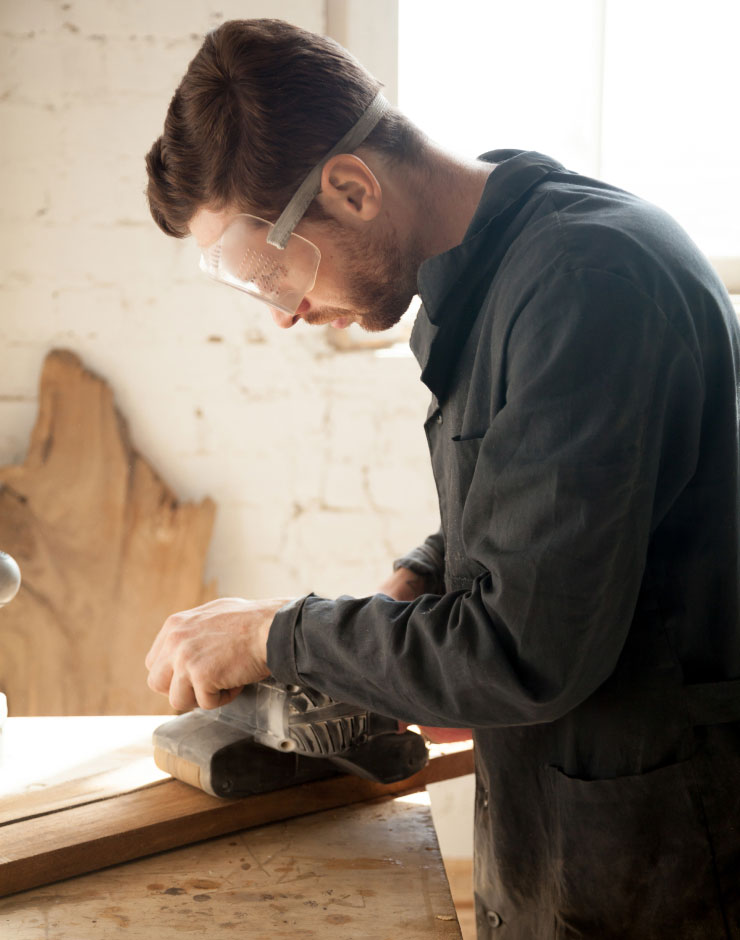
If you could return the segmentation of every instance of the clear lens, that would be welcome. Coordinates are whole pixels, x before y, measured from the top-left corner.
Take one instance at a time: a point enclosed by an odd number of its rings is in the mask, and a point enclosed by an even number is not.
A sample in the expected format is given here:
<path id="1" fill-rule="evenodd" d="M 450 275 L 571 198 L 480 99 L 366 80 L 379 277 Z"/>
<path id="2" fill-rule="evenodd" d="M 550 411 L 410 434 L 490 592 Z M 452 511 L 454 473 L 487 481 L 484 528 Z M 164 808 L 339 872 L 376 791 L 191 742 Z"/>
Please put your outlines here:
<path id="1" fill-rule="evenodd" d="M 243 291 L 286 313 L 293 315 L 307 292 L 313 288 L 320 259 L 320 252 L 314 244 L 298 235 L 291 234 L 283 250 L 266 243 L 273 224 L 250 215 L 238 215 L 227 227 L 219 240 L 202 251 L 200 267 L 214 279 Z"/>

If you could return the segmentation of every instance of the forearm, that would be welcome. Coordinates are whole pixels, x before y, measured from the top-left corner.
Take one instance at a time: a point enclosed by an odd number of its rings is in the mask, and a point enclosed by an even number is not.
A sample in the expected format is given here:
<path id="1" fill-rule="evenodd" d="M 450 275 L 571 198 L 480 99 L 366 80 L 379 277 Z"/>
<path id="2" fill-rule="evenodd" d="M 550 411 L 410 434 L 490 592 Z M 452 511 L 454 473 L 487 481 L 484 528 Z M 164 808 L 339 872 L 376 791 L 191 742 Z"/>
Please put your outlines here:
<path id="1" fill-rule="evenodd" d="M 268 667 L 280 681 L 316 687 L 338 700 L 353 702 L 407 722 L 442 727 L 480 727 L 529 723 L 550 720 L 574 706 L 585 695 L 573 680 L 559 687 L 553 679 L 550 697 L 530 681 L 526 666 L 516 661 L 506 626 L 491 615 L 485 584 L 476 583 L 472 592 L 457 592 L 441 596 L 425 595 L 413 602 L 400 602 L 381 595 L 361 599 L 341 598 L 333 601 L 311 596 L 276 615 L 268 640 Z M 616 637 L 615 654 L 621 639 Z"/>
<path id="2" fill-rule="evenodd" d="M 437 532 L 431 535 L 421 544 L 394 561 L 394 570 L 406 569 L 423 580 L 422 590 L 417 591 L 416 597 L 421 593 L 444 594 L 445 551 L 443 534 L 441 528 Z"/>

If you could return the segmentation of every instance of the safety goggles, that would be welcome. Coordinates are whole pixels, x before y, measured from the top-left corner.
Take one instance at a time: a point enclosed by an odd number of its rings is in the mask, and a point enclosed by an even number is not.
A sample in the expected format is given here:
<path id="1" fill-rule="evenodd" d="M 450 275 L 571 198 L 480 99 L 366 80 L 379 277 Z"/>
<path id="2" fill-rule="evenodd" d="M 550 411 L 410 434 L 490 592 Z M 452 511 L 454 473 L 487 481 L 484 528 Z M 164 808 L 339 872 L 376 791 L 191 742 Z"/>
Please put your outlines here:
<path id="1" fill-rule="evenodd" d="M 320 190 L 322 168 L 335 154 L 351 152 L 365 140 L 388 108 L 388 101 L 379 93 L 353 127 L 308 174 L 274 224 L 249 214 L 238 214 L 225 229 L 218 240 L 202 250 L 199 267 L 213 279 L 242 291 L 290 315 L 294 315 L 306 293 L 314 287 L 321 256 L 317 245 L 293 232 Z"/>

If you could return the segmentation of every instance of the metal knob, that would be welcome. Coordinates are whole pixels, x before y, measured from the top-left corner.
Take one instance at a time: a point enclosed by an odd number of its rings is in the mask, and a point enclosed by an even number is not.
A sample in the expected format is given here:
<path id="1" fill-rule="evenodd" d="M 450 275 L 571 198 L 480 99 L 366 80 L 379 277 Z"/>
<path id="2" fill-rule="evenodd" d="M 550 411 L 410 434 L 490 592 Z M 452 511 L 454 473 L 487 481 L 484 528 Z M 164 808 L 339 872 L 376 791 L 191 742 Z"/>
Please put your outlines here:
<path id="1" fill-rule="evenodd" d="M 21 584 L 21 575 L 19 567 L 17 563 L 12 556 L 3 551 L 0 551 L 0 608 L 9 602 L 16 596 Z"/>

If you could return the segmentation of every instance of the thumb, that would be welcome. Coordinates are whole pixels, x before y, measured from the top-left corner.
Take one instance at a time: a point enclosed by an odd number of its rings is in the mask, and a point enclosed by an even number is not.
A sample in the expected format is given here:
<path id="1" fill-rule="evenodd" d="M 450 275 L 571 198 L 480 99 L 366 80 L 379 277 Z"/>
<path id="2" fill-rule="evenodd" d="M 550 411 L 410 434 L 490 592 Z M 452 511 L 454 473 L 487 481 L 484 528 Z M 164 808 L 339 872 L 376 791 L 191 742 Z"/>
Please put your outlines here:
<path id="1" fill-rule="evenodd" d="M 240 686 L 230 689 L 220 689 L 212 692 L 205 690 L 197 692 L 197 699 L 199 707 L 208 710 L 214 709 L 228 704 L 236 698 L 243 690 L 244 686 Z"/>

